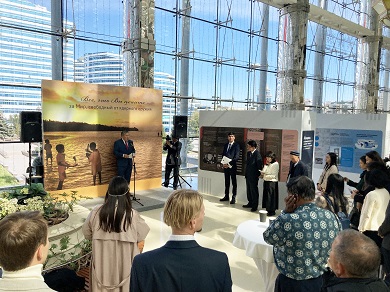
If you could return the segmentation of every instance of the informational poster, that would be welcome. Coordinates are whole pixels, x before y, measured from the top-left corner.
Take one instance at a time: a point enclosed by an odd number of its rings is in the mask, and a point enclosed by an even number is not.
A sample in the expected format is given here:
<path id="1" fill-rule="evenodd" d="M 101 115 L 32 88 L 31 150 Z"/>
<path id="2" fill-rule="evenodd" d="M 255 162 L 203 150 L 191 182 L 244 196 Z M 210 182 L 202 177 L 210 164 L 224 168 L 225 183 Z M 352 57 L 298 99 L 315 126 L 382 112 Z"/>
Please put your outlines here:
<path id="1" fill-rule="evenodd" d="M 325 157 L 328 152 L 335 152 L 338 157 L 338 167 L 340 171 L 345 171 L 349 172 L 360 173 L 359 161 L 360 157 L 371 151 L 377 151 L 380 155 L 382 152 L 382 131 L 372 130 L 361 130 L 339 129 L 317 129 L 315 137 L 315 151 L 314 168 L 323 168 L 325 164 Z"/>
<path id="2" fill-rule="evenodd" d="M 245 175 L 246 155 L 247 151 L 246 146 L 247 141 L 252 140 L 256 141 L 258 145 L 258 149 L 264 160 L 265 156 L 268 151 L 272 151 L 276 154 L 277 160 L 280 165 L 280 174 L 279 172 L 280 181 L 286 181 L 289 169 L 290 157 L 289 152 L 298 148 L 298 132 L 294 130 L 268 129 L 252 128 L 237 128 L 215 127 L 202 127 L 200 130 L 200 169 L 205 170 L 223 172 L 223 168 L 221 162 L 224 145 L 228 142 L 227 138 L 227 134 L 231 132 L 235 133 L 235 142 L 239 143 L 241 151 L 239 159 L 237 163 L 237 175 Z"/>
<path id="3" fill-rule="evenodd" d="M 301 158 L 302 162 L 307 166 L 308 172 L 308 177 L 312 177 L 313 162 L 314 142 L 314 131 L 312 130 L 310 131 L 303 131 L 302 134 L 302 139 Z"/>
<path id="4" fill-rule="evenodd" d="M 233 132 L 235 135 L 235 142 L 240 145 L 240 154 L 239 158 L 237 162 L 237 175 L 244 175 L 243 168 L 243 153 L 246 154 L 246 141 L 245 143 L 246 132 L 244 128 L 208 127 L 202 127 L 200 130 L 200 169 L 212 171 L 223 172 L 223 168 L 221 163 L 224 144 L 226 144 L 228 141 L 227 137 L 229 132 Z"/>
<path id="5" fill-rule="evenodd" d="M 50 191 L 58 189 L 60 172 L 57 163 L 58 149 L 62 148 L 66 161 L 70 166 L 65 169 L 65 176 L 62 189 L 74 189 L 94 185 L 92 173 L 96 163 L 89 158 L 92 152 L 98 151 L 101 162 L 101 181 L 98 174 L 95 181 L 95 185 L 106 184 L 117 174 L 116 159 L 113 153 L 114 142 L 120 138 L 121 131 L 126 129 L 130 130 L 130 138 L 133 142 L 136 150 L 135 164 L 136 180 L 139 184 L 146 181 L 149 188 L 160 186 L 161 182 L 161 156 L 155 155 L 162 152 L 161 124 L 162 116 L 162 92 L 159 90 L 140 88 L 42 80 L 42 108 L 44 127 L 44 137 L 45 189 Z M 135 173 L 133 168 L 132 181 Z"/>

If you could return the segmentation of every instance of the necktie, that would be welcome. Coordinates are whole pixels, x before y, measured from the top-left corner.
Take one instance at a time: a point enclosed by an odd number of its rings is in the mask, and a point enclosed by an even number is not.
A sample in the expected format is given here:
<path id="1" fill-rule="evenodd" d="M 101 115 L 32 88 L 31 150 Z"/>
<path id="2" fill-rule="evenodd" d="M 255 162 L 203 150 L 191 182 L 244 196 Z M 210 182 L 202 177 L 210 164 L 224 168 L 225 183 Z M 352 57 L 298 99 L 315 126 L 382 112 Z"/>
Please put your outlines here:
<path id="1" fill-rule="evenodd" d="M 125 141 L 126 149 L 128 149 L 128 143 L 126 142 Z"/>
<path id="2" fill-rule="evenodd" d="M 231 147 L 231 144 L 229 144 L 227 148 L 227 151 L 228 153 Z"/>

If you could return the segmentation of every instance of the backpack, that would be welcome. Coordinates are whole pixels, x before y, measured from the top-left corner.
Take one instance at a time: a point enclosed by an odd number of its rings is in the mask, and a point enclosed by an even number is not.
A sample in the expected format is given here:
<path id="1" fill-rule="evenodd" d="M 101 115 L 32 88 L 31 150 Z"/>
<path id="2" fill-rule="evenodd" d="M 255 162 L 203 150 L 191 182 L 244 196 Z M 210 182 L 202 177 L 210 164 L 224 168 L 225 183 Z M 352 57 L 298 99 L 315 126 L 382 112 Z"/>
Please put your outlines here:
<path id="1" fill-rule="evenodd" d="M 332 202 L 326 193 L 325 195 L 324 193 L 324 198 L 325 198 L 328 204 L 329 205 L 332 212 L 333 213 L 337 216 L 341 224 L 341 226 L 342 230 L 351 228 L 350 227 L 350 220 L 346 215 L 344 212 L 340 211 L 336 214 L 334 210 L 335 210 L 334 206 Z"/>

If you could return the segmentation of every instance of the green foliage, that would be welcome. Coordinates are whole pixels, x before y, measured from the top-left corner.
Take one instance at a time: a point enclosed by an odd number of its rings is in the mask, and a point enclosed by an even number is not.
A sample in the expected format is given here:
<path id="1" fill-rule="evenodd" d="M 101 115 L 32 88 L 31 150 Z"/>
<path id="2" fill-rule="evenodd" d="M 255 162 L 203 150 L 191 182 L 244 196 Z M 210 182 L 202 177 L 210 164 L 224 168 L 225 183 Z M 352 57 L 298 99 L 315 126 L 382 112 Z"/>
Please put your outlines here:
<path id="1" fill-rule="evenodd" d="M 66 266 L 76 271 L 80 269 L 83 262 L 81 259 L 86 256 L 90 255 L 92 248 L 92 241 L 90 240 L 84 239 L 76 243 L 72 243 L 69 236 L 65 236 L 60 239 L 59 245 L 55 244 L 51 244 L 45 267 L 50 258 L 56 260 L 51 262 L 51 267 L 59 267 Z"/>
<path id="2" fill-rule="evenodd" d="M 0 110 L 0 140 L 7 140 L 7 138 L 9 138 L 15 135 L 16 133 L 14 124 L 9 121 L 7 121 L 4 117 L 3 113 Z"/>
<path id="3" fill-rule="evenodd" d="M 8 170 L 1 165 L 0 166 L 0 186 L 9 186 L 18 185 L 19 183 L 17 179 L 10 173 L 9 174 Z"/>
<path id="4" fill-rule="evenodd" d="M 199 111 L 197 110 L 198 111 L 194 111 L 190 117 L 188 123 L 188 132 L 190 137 L 198 137 L 199 135 Z"/>

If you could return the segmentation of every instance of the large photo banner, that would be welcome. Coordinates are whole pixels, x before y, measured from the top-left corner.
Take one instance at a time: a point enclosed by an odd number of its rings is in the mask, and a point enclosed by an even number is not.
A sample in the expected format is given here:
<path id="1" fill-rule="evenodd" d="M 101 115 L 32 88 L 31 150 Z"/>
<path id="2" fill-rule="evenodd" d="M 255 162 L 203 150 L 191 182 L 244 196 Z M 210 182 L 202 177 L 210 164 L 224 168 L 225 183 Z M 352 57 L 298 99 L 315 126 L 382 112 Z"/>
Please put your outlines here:
<path id="1" fill-rule="evenodd" d="M 82 187 L 97 186 L 107 184 L 113 176 L 117 175 L 116 159 L 113 153 L 114 142 L 119 139 L 122 130 L 128 129 L 136 151 L 135 160 L 137 189 L 146 189 L 159 187 L 161 183 L 161 155 L 155 155 L 161 152 L 162 106 L 162 94 L 160 90 L 130 87 L 102 85 L 58 81 L 42 80 L 42 110 L 44 137 L 45 189 L 49 191 L 60 189 L 67 189 L 76 190 Z M 64 169 L 59 168 L 56 162 L 60 159 L 64 159 L 70 165 Z M 101 163 L 101 170 L 100 175 L 95 173 L 97 168 Z M 131 181 L 133 184 L 134 168 L 133 170 Z M 59 185 L 60 180 L 63 180 L 63 185 Z M 94 180 L 93 173 L 97 174 Z"/>

